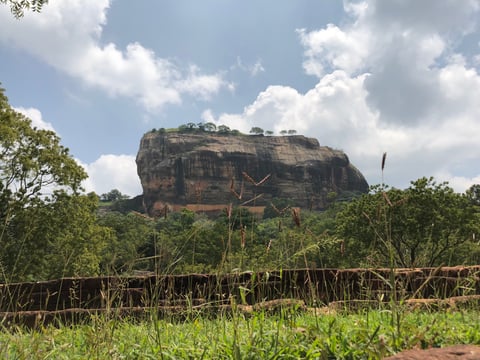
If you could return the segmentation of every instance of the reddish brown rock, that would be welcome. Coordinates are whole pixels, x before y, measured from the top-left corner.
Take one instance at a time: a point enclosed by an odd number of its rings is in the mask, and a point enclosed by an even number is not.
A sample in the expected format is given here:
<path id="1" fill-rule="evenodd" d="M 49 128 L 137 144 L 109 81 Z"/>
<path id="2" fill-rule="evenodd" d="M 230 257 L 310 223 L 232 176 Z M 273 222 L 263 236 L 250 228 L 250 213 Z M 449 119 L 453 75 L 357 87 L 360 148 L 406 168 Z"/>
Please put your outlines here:
<path id="1" fill-rule="evenodd" d="M 424 350 L 416 350 L 416 349 L 405 351 L 390 357 L 385 358 L 384 360 L 480 360 L 480 346 L 468 345 L 455 345 L 450 347 L 440 348 L 436 348 Z"/>
<path id="2" fill-rule="evenodd" d="M 272 198 L 290 199 L 294 202 L 293 206 L 304 208 L 320 209 L 326 206 L 328 193 L 347 194 L 353 192 L 368 192 L 368 185 L 362 174 L 352 165 L 344 152 L 321 145 L 316 139 L 299 136 L 283 136 L 223 135 L 216 133 L 199 133 L 159 132 L 148 132 L 142 138 L 136 160 L 138 173 L 143 189 L 144 204 L 149 215 L 158 215 L 166 205 L 174 209 L 181 207 L 203 206 L 205 210 L 217 206 L 223 207 L 232 202 L 239 204 L 247 202 L 248 206 L 264 206 L 269 204 Z"/>

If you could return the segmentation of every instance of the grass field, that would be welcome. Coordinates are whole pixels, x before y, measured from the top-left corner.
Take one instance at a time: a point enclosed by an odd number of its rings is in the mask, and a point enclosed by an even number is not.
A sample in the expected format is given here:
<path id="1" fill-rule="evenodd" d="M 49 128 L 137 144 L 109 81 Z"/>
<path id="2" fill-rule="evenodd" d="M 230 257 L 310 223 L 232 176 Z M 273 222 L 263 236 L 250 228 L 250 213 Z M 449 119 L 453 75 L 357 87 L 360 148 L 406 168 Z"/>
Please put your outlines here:
<path id="1" fill-rule="evenodd" d="M 236 311 L 232 314 L 211 316 L 192 314 L 186 319 L 156 319 L 154 314 L 149 314 L 145 320 L 107 318 L 102 316 L 93 316 L 89 321 L 79 325 L 54 327 L 50 326 L 33 330 L 18 328 L 4 329 L 0 334 L 0 358 L 7 359 L 376 359 L 399 352 L 403 349 L 437 347 L 455 344 L 480 344 L 480 310 L 471 307 L 463 310 L 428 311 L 408 310 L 400 308 L 362 311 L 354 313 L 340 312 L 321 312 L 305 311 L 292 308 L 283 310 L 276 314 L 261 313 L 245 314 Z"/>

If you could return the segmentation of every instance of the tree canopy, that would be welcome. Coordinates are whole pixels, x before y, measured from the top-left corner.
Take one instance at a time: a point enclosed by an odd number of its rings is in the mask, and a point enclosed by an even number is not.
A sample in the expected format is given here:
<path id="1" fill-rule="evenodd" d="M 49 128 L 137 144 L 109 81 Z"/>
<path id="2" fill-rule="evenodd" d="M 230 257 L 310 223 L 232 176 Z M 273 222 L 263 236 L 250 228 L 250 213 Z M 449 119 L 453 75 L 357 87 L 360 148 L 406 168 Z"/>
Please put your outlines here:
<path id="1" fill-rule="evenodd" d="M 260 135 L 264 134 L 264 130 L 262 128 L 258 127 L 252 127 L 250 131 L 251 134 Z"/>
<path id="2" fill-rule="evenodd" d="M 71 156 L 68 149 L 60 144 L 60 138 L 52 131 L 33 128 L 30 120 L 10 107 L 3 89 L 0 89 L 0 197 L 1 201 L 0 214 L 0 264 L 4 280 L 21 279 L 38 279 L 58 276 L 78 274 L 91 275 L 98 272 L 98 255 L 104 239 L 108 238 L 108 231 L 96 225 L 96 210 L 99 198 L 94 194 L 84 195 L 81 183 L 87 176 L 84 170 Z"/>
<path id="3" fill-rule="evenodd" d="M 381 266 L 421 267 L 455 263 L 463 263 L 469 259 L 470 248 L 474 245 L 472 241 L 479 232 L 479 208 L 466 195 L 457 193 L 445 183 L 437 184 L 433 178 L 421 178 L 411 183 L 407 190 L 392 189 L 382 186 L 373 187 L 370 193 L 351 201 L 337 217 L 337 233 L 346 243 L 347 249 L 354 262 L 357 258 L 357 265 L 361 265 L 361 261 L 366 259 Z"/>
<path id="4" fill-rule="evenodd" d="M 101 201 L 110 202 L 114 201 L 125 200 L 129 198 L 129 196 L 121 193 L 118 189 L 113 189 L 107 193 L 102 194 L 100 195 L 100 199 Z"/>

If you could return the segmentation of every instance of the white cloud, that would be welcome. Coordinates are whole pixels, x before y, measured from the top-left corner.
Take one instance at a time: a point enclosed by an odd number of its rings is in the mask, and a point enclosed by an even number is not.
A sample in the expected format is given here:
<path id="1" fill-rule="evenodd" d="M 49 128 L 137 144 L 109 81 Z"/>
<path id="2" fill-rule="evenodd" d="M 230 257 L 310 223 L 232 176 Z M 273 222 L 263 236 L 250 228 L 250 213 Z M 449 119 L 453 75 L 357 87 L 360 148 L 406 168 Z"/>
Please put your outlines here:
<path id="1" fill-rule="evenodd" d="M 251 66 L 250 71 L 251 76 L 255 76 L 262 72 L 265 72 L 265 69 L 262 64 L 261 60 L 258 60 Z"/>
<path id="2" fill-rule="evenodd" d="M 197 66 L 190 66 L 188 74 L 184 79 L 178 80 L 175 87 L 181 91 L 190 94 L 199 96 L 201 99 L 208 100 L 210 99 L 211 95 L 216 93 L 225 85 L 220 74 L 214 75 L 204 75 L 200 74 Z"/>
<path id="3" fill-rule="evenodd" d="M 468 64 L 478 64 L 475 54 L 470 58 L 459 50 L 463 37 L 478 28 L 480 1 L 431 0 L 420 2 L 415 0 L 393 1 L 372 0 L 361 2 L 344 1 L 348 18 L 340 25 L 331 24 L 320 30 L 297 30 L 301 42 L 305 49 L 304 71 L 319 78 L 318 84 L 303 95 L 287 86 L 270 86 L 239 114 L 220 114 L 216 118 L 211 110 L 204 112 L 204 118 L 247 132 L 253 126 L 259 126 L 267 130 L 296 129 L 299 133 L 318 138 L 321 144 L 343 149 L 372 184 L 381 182 L 380 160 L 384 151 L 388 153 L 385 181 L 393 186 L 407 187 L 411 181 L 423 176 L 438 176 L 438 181 L 450 180 L 457 191 L 463 191 L 474 182 L 479 182 L 480 174 L 471 172 L 480 160 L 480 152 L 475 134 L 480 134 L 480 77 L 478 69 Z M 469 175 L 463 174 L 467 168 Z"/>
<path id="4" fill-rule="evenodd" d="M 368 54 L 369 46 L 369 34 L 363 31 L 344 31 L 330 23 L 326 28 L 321 30 L 308 32 L 304 29 L 297 30 L 302 44 L 305 48 L 305 55 L 307 59 L 304 63 L 304 67 L 307 74 L 314 75 L 320 78 L 331 69 L 338 69 L 343 70 L 349 73 L 353 73 L 363 66 L 365 58 Z"/>
<path id="5" fill-rule="evenodd" d="M 127 155 L 117 155 L 109 154 L 107 155 L 101 155 L 95 162 L 88 164 L 82 163 L 79 159 L 76 160 L 86 171 L 89 177 L 84 182 L 84 187 L 87 192 L 93 191 L 100 195 L 108 192 L 113 189 L 118 189 L 119 191 L 132 197 L 143 193 L 143 191 L 137 173 L 137 169 L 135 161 L 135 156 Z M 32 122 L 32 126 L 39 129 L 55 131 L 52 124 L 43 120 L 41 112 L 37 109 L 33 108 L 28 108 L 16 107 L 15 110 L 28 117 Z"/>
<path id="6" fill-rule="evenodd" d="M 95 162 L 88 164 L 82 163 L 79 159 L 75 160 L 85 169 L 89 177 L 83 184 L 87 192 L 93 191 L 100 195 L 108 192 L 113 189 L 118 189 L 119 191 L 132 197 L 143 193 L 143 191 L 137 173 L 137 169 L 135 161 L 135 156 L 127 155 L 117 155 L 110 154 L 106 155 L 101 155 Z M 28 108 L 16 107 L 14 109 L 32 120 L 32 126 L 39 129 L 55 131 L 52 124 L 43 120 L 41 112 L 37 109 L 33 108 Z"/>
<path id="7" fill-rule="evenodd" d="M 254 77 L 263 72 L 265 72 L 265 69 L 260 58 L 252 65 L 250 65 L 244 64 L 240 56 L 239 57 L 238 55 L 237 60 L 235 65 L 231 67 L 232 71 L 234 69 L 239 69 L 248 73 L 252 77 Z"/>
<path id="8" fill-rule="evenodd" d="M 87 192 L 93 191 L 99 195 L 107 193 L 111 190 L 116 189 L 123 193 L 132 197 L 143 193 L 142 188 L 137 174 L 137 170 L 134 156 L 128 155 L 117 155 L 109 154 L 107 155 L 101 155 L 95 162 L 88 164 L 83 164 L 78 161 L 85 169 L 90 177 L 85 181 L 84 186 Z"/>
<path id="9" fill-rule="evenodd" d="M 198 68 L 194 67 L 185 70 L 181 69 L 171 60 L 158 57 L 153 51 L 136 42 L 127 45 L 125 49 L 120 49 L 113 43 L 102 44 L 101 40 L 102 28 L 107 22 L 107 11 L 112 1 L 106 0 L 51 0 L 40 14 L 27 13 L 21 21 L 15 20 L 5 5 L 0 8 L 0 21 L 2 28 L 0 35 L 0 43 L 16 47 L 33 55 L 69 75 L 80 79 L 88 85 L 102 89 L 112 96 L 121 96 L 134 98 L 148 110 L 157 111 L 167 104 L 180 104 L 183 95 L 188 94 L 203 99 L 207 99 L 219 92 L 221 88 L 232 86 L 223 79 L 222 74 L 202 74 Z"/>
<path id="10" fill-rule="evenodd" d="M 480 175 L 471 178 L 459 176 L 455 176 L 451 174 L 447 173 L 441 173 L 436 175 L 436 177 L 441 178 L 448 182 L 450 187 L 452 187 L 455 191 L 463 193 L 473 185 L 476 184 L 480 184 Z"/>
<path id="11" fill-rule="evenodd" d="M 14 110 L 17 111 L 22 114 L 29 118 L 32 122 L 32 127 L 36 127 L 38 129 L 46 130 L 55 131 L 52 124 L 43 120 L 42 116 L 41 111 L 35 108 L 31 108 L 15 107 Z"/>

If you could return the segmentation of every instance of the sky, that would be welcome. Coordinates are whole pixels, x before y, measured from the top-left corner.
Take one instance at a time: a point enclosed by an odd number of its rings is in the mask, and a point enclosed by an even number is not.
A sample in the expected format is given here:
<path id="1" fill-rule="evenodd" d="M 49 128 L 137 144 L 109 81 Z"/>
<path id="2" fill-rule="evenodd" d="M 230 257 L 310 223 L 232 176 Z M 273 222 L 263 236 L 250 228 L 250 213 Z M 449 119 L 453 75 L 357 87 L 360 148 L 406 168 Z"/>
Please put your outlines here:
<path id="1" fill-rule="evenodd" d="M 381 161 L 384 151 L 388 155 L 382 180 L 388 185 L 404 189 L 417 178 L 433 176 L 437 182 L 447 181 L 459 193 L 480 182 L 480 73 L 480 0 L 373 0 L 359 1 L 275 0 L 174 0 L 50 0 L 40 13 L 28 13 L 20 20 L 15 19 L 6 5 L 0 5 L 0 81 L 13 107 L 29 116 L 37 127 L 54 130 L 89 175 L 84 187 L 101 195 L 115 188 L 131 197 L 143 193 L 134 163 L 141 137 L 152 129 L 177 127 L 186 123 L 212 122 L 248 133 L 253 126 L 279 134 L 281 130 L 295 130 L 300 134 L 318 139 L 321 145 L 343 150 L 371 185 L 382 183 Z"/>

